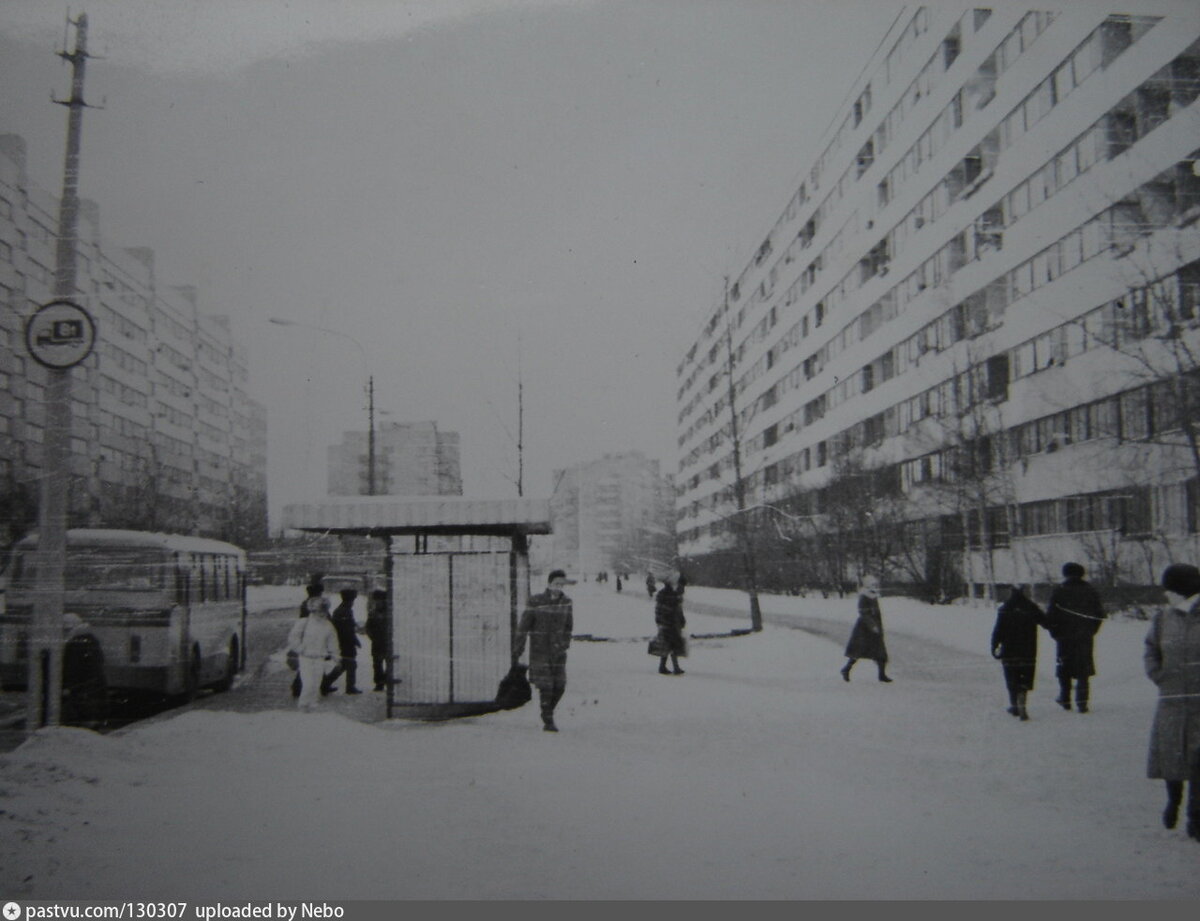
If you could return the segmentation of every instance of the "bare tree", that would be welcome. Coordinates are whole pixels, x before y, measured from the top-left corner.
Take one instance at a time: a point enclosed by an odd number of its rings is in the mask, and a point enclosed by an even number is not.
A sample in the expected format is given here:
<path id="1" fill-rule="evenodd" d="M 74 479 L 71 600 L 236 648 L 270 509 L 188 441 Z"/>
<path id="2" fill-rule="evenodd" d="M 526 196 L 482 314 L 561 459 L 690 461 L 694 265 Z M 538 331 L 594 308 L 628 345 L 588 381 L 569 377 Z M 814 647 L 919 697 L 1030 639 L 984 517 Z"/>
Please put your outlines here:
<path id="1" fill-rule="evenodd" d="M 742 468 L 742 443 L 736 399 L 737 394 L 733 345 L 733 328 L 728 309 L 728 280 L 726 277 L 725 297 L 726 332 L 725 330 L 727 392 L 730 421 L 729 428 L 734 474 L 733 491 L 735 503 L 735 513 L 727 518 L 734 532 L 742 561 L 743 573 L 750 602 L 751 629 L 756 632 L 762 631 L 762 617 L 758 592 L 757 566 L 752 523 L 746 515 L 746 486 Z"/>

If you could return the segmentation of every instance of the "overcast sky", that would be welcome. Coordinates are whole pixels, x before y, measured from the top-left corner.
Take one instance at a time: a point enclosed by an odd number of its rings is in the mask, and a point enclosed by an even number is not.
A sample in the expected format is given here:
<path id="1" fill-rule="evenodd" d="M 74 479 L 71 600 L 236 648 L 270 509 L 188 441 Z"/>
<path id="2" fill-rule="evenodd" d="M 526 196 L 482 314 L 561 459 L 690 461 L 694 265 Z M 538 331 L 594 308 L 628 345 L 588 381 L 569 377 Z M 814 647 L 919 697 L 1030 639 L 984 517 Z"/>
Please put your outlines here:
<path id="1" fill-rule="evenodd" d="M 251 356 L 253 393 L 268 406 L 271 508 L 324 493 L 326 448 L 345 429 L 366 429 L 364 381 L 375 374 L 379 422 L 429 420 L 460 434 L 466 493 L 515 496 L 518 353 L 525 387 L 525 495 L 549 495 L 552 470 L 612 451 L 640 450 L 676 471 L 675 365 L 722 293 L 722 276 L 739 272 L 786 205 L 845 95 L 903 6 L 898 3 L 801 0 L 668 0 L 405 2 L 286 0 L 94 0 L 69 7 L 91 20 L 86 99 L 105 108 L 85 112 L 80 193 L 99 202 L 102 234 L 109 245 L 154 247 L 160 285 L 195 285 L 204 310 L 229 313 Z M 53 54 L 63 41 L 66 4 L 41 0 L 0 0 L 0 130 L 26 136 L 32 181 L 51 192 L 60 184 L 66 113 L 49 98 L 69 92 L 69 68 Z M 351 339 L 268 324 L 270 316 L 338 329 Z"/>

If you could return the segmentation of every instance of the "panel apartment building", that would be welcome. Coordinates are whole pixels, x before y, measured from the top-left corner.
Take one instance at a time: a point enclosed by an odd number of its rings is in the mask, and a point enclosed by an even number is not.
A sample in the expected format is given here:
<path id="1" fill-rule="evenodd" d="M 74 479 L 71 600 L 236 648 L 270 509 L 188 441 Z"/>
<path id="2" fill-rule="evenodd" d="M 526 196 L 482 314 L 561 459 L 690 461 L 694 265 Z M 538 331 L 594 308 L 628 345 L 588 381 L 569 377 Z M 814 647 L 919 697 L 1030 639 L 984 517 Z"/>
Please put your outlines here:
<path id="1" fill-rule="evenodd" d="M 375 434 L 374 467 L 375 495 L 462 495 L 459 432 L 439 430 L 435 421 L 401 423 L 391 422 L 377 428 Z M 328 448 L 328 490 L 330 495 L 369 495 L 371 482 L 369 433 L 365 431 L 346 431 L 340 443 Z"/>
<path id="2" fill-rule="evenodd" d="M 160 286 L 155 278 L 153 250 L 110 247 L 100 237 L 98 205 L 81 201 L 75 300 L 91 314 L 98 330 L 94 352 L 71 372 L 72 426 L 68 512 L 70 526 L 128 527 L 219 537 L 244 545 L 266 535 L 266 412 L 247 392 L 248 363 L 245 351 L 232 334 L 228 317 L 201 312 L 193 288 Z M 0 494 L 5 504 L 6 526 L 20 528 L 35 520 L 44 433 L 46 370 L 28 355 L 24 340 L 24 323 L 40 305 L 52 300 L 59 200 L 27 181 L 25 142 L 16 134 L 0 134 Z"/>
<path id="3" fill-rule="evenodd" d="M 825 583 L 855 579 L 865 570 L 954 594 L 990 584 L 1055 581 L 1064 560 L 1080 560 L 1099 582 L 1149 585 L 1168 559 L 1197 560 L 1200 454 L 1197 450 L 1200 260 L 1200 16 L 1194 7 L 1163 16 L 1107 15 L 1091 4 L 1069 4 L 1062 10 L 909 8 L 898 18 L 854 85 L 808 171 L 678 363 L 678 527 L 683 555 L 730 573 L 735 548 L 753 539 L 770 581 Z M 736 470 L 740 465 L 744 492 L 739 512 Z"/>
<path id="4" fill-rule="evenodd" d="M 579 574 L 595 576 L 599 571 L 643 573 L 654 564 L 669 564 L 676 552 L 672 508 L 674 492 L 670 478 L 662 476 L 659 463 L 636 451 L 606 454 L 597 459 L 555 471 L 551 505 L 553 531 L 546 544 L 539 540 L 535 546 L 535 564 L 546 570 L 560 567 Z"/>

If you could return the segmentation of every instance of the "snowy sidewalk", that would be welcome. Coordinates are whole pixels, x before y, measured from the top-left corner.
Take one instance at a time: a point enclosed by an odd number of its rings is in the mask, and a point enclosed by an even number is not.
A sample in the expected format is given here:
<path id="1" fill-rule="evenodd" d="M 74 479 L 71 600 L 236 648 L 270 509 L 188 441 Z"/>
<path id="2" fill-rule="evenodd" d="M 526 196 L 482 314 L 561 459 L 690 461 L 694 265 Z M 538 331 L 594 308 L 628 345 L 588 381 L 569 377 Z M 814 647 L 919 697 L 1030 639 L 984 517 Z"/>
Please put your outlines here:
<path id="1" fill-rule="evenodd" d="M 334 713 L 194 711 L 110 737 L 67 728 L 41 734 L 0 761 L 7 834 L 0 839 L 0 883 L 12 897 L 102 899 L 438 899 L 1197 898 L 1199 845 L 1160 825 L 1162 786 L 1143 777 L 1154 690 L 1141 674 L 1140 639 L 1145 624 L 1108 623 L 1099 636 L 1095 712 L 1084 716 L 1052 706 L 1053 684 L 1043 677 L 1053 646 L 1044 641 L 1030 723 L 1006 715 L 1001 668 L 986 653 L 992 617 L 988 611 L 882 599 L 896 683 L 880 685 L 866 668 L 847 685 L 838 676 L 843 641 L 807 633 L 806 619 L 851 623 L 855 599 L 763 599 L 768 615 L 793 618 L 801 630 L 769 623 L 759 635 L 693 640 L 684 676 L 661 676 L 641 641 L 653 633 L 653 606 L 645 594 L 575 585 L 576 631 L 615 640 L 572 644 L 558 734 L 542 733 L 535 706 L 435 725 L 396 720 L 366 725 Z M 718 633 L 749 622 L 688 611 L 688 633 Z M 731 597 L 689 587 L 684 609 Z"/>

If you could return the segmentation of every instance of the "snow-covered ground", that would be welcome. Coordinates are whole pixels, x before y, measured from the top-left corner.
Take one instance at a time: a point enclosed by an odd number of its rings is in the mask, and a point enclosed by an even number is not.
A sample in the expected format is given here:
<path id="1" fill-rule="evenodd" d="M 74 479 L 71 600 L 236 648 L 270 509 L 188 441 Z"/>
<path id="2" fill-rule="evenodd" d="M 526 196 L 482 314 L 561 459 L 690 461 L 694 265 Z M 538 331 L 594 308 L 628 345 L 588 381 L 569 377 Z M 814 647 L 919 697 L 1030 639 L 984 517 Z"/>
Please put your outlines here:
<path id="1" fill-rule="evenodd" d="M 646 592 L 588 583 L 575 587 L 576 631 L 617 640 L 573 644 L 557 734 L 542 733 L 535 707 L 444 723 L 356 723 L 332 709 L 306 716 L 288 707 L 255 713 L 194 710 L 104 737 L 79 729 L 43 730 L 0 760 L 4 834 L 0 835 L 0 888 L 8 899 L 454 899 L 553 898 L 807 899 L 834 898 L 1162 899 L 1200 897 L 1200 845 L 1160 826 L 1162 784 L 1144 777 L 1145 746 L 1156 696 L 1140 665 L 1144 622 L 1111 621 L 1098 636 L 1092 714 L 1067 713 L 1056 706 L 1051 642 L 1044 636 L 1029 723 L 1008 716 L 1000 666 L 988 656 L 991 610 L 883 598 L 894 684 L 880 684 L 870 663 L 860 663 L 848 685 L 838 675 L 855 599 L 764 597 L 768 617 L 822 618 L 828 637 L 773 623 L 751 636 L 693 640 L 685 676 L 660 676 L 643 640 L 654 631 Z M 691 610 L 688 633 L 717 633 L 748 624 Z M 744 594 L 691 587 L 686 602 L 747 604 Z"/>

